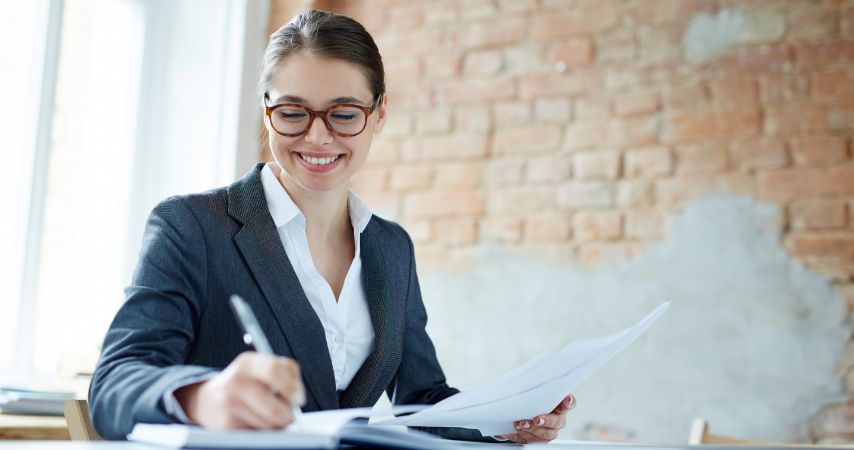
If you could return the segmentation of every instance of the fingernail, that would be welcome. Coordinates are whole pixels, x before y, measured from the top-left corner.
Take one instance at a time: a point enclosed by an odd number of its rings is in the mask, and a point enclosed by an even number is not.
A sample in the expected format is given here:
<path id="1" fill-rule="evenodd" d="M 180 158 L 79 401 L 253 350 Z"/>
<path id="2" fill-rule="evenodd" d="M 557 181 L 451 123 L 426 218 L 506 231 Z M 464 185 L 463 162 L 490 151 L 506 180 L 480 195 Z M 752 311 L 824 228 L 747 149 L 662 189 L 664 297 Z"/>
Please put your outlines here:
<path id="1" fill-rule="evenodd" d="M 299 406 L 304 406 L 306 402 L 306 396 L 304 391 L 300 390 L 295 393 L 294 400 L 294 402 Z"/>
<path id="2" fill-rule="evenodd" d="M 542 419 L 541 417 L 537 423 L 539 425 L 543 425 L 545 421 L 544 421 L 543 417 Z"/>
<path id="3" fill-rule="evenodd" d="M 515 429 L 519 430 L 522 429 L 522 426 L 517 424 L 515 427 Z"/>
<path id="4" fill-rule="evenodd" d="M 525 429 L 529 429 L 531 427 L 530 423 L 526 421 L 524 424 L 523 428 Z"/>

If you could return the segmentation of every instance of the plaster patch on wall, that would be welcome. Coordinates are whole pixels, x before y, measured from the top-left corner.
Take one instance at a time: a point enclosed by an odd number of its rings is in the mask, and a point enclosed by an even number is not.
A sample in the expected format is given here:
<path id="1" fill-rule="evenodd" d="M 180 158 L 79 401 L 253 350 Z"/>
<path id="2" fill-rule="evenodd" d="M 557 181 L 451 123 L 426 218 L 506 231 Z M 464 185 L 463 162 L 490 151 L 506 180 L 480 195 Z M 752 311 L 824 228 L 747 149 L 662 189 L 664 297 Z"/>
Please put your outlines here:
<path id="1" fill-rule="evenodd" d="M 742 44 L 756 44 L 772 42 L 783 37 L 785 30 L 785 23 L 781 13 L 769 10 L 747 10 L 739 8 L 721 10 L 715 15 L 704 13 L 697 14 L 691 20 L 683 37 L 683 43 L 687 59 L 692 62 L 696 63 L 705 61 L 725 52 L 732 46 Z"/>
<path id="2" fill-rule="evenodd" d="M 777 206 L 756 203 L 751 199 L 720 194 L 698 200 L 674 217 L 667 240 L 649 246 L 635 259 L 595 269 L 538 262 L 494 247 L 482 248 L 483 259 L 476 269 L 464 274 L 421 270 L 421 284 L 430 317 L 428 326 L 450 384 L 463 389 L 500 374 L 540 354 L 560 348 L 569 340 L 610 334 L 634 323 L 664 300 L 674 302 L 668 312 L 637 341 L 588 379 L 576 392 L 580 406 L 570 414 L 562 439 L 591 437 L 590 430 L 606 427 L 642 442 L 686 443 L 692 417 L 707 417 L 716 433 L 760 439 L 801 439 L 806 433 L 805 423 L 824 405 L 845 399 L 841 381 L 832 374 L 851 330 L 844 322 L 846 308 L 831 284 L 786 254 L 780 242 L 779 232 L 766 226 L 780 213 Z"/>

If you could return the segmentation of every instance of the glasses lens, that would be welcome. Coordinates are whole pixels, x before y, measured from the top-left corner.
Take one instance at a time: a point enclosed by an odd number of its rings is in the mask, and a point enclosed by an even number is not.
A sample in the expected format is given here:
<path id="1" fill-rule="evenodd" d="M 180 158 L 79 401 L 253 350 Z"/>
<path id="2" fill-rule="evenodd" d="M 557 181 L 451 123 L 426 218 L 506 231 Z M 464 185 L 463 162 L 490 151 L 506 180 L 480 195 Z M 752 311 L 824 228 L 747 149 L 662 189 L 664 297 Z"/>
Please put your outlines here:
<path id="1" fill-rule="evenodd" d="M 366 117 L 363 111 L 357 108 L 345 106 L 331 108 L 326 117 L 329 124 L 336 132 L 345 135 L 358 134 L 363 130 L 366 124 Z"/>
<path id="2" fill-rule="evenodd" d="M 273 128 L 280 133 L 289 134 L 298 134 L 303 132 L 306 128 L 309 121 L 309 113 L 304 109 L 298 106 L 291 106 L 288 105 L 277 108 L 272 111 L 271 118 Z"/>

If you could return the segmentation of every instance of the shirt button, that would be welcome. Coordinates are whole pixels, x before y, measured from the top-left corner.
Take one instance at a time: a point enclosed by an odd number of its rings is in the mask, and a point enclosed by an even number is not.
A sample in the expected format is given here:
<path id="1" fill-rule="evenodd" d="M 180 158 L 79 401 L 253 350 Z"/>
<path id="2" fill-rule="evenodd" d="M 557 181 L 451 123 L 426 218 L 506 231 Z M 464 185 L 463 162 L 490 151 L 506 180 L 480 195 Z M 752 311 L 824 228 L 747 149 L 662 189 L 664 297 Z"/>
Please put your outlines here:
<path id="1" fill-rule="evenodd" d="M 339 344 L 345 343 L 344 342 L 345 340 L 345 336 L 343 335 L 337 335 L 335 338 L 335 342 Z"/>

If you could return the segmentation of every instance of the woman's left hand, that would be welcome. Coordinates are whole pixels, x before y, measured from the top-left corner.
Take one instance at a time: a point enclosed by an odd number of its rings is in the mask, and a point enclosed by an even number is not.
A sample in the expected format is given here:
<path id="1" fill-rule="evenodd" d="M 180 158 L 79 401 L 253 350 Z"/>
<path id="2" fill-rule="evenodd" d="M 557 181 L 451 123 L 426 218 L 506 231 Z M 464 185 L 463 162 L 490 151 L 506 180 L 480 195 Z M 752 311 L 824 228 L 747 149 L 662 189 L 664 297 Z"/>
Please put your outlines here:
<path id="1" fill-rule="evenodd" d="M 565 426 L 567 412 L 576 406 L 576 398 L 571 394 L 566 397 L 548 414 L 540 415 L 528 420 L 521 420 L 514 422 L 515 433 L 501 436 L 514 442 L 522 444 L 548 442 L 553 440 L 558 436 L 559 430 Z"/>

